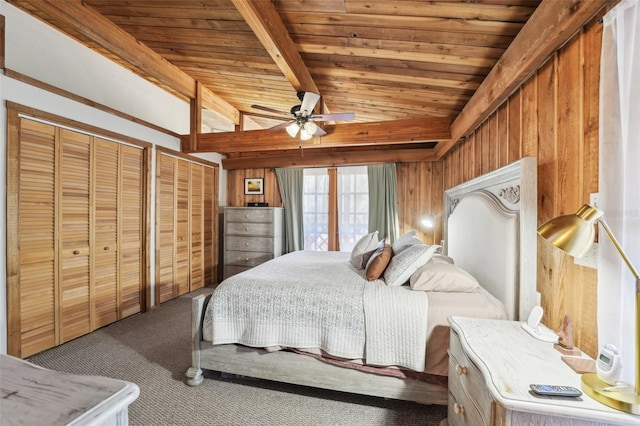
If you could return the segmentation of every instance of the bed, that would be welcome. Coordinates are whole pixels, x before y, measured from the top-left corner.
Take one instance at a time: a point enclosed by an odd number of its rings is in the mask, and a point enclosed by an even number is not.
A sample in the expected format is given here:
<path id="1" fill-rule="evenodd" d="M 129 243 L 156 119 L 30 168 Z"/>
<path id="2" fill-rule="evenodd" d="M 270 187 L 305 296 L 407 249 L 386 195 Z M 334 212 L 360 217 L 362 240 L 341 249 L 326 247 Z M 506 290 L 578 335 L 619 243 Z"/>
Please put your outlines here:
<path id="1" fill-rule="evenodd" d="M 387 285 L 381 280 L 366 281 L 367 271 L 353 266 L 344 253 L 325 253 L 312 260 L 307 252 L 290 253 L 226 280 L 217 288 L 215 297 L 200 295 L 192 300 L 192 365 L 186 373 L 188 385 L 197 386 L 204 380 L 203 369 L 295 384 L 422 403 L 446 405 L 448 398 L 446 383 L 447 353 L 449 332 L 446 319 L 449 315 L 470 316 L 501 315 L 509 319 L 525 318 L 538 299 L 535 287 L 537 178 L 535 157 L 524 159 L 445 191 L 443 254 L 435 254 L 435 248 L 431 248 L 430 263 L 437 258 L 454 260 L 456 266 L 473 275 L 481 285 L 474 292 L 415 291 L 411 288 L 417 272 L 411 268 L 411 285 Z M 261 322 L 247 323 L 235 314 L 256 306 L 269 306 L 268 313 L 257 314 L 283 325 L 281 330 L 263 329 Z M 289 300 L 283 286 L 307 286 L 297 292 L 308 308 L 295 307 L 296 296 Z M 321 311 L 333 312 L 328 308 L 332 305 L 353 305 L 329 320 L 319 319 Z M 387 283 L 408 281 L 407 269 L 394 278 L 385 275 Z M 303 341 L 290 342 L 291 329 L 305 334 Z M 293 279 L 297 269 L 308 278 L 303 283 Z M 403 343 L 399 346 L 385 343 L 388 336 Z M 316 272 L 310 273 L 308 269 L 331 271 L 329 275 Z M 403 308 L 391 308 L 396 297 Z M 331 337 L 322 331 L 328 329 L 336 331 Z M 285 302 L 280 308 L 273 308 L 276 301 Z M 324 297 L 319 288 L 328 287 Z M 320 340 L 325 351 L 318 350 Z M 379 374 L 382 369 L 390 373 Z"/>

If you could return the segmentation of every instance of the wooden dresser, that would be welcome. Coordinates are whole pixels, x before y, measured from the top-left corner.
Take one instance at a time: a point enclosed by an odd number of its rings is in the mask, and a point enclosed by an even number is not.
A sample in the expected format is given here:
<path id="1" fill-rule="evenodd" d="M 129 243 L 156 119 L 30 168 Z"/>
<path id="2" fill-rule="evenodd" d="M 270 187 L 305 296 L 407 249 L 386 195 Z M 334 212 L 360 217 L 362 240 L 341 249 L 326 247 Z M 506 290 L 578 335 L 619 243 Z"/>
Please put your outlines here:
<path id="1" fill-rule="evenodd" d="M 581 378 L 561 358 L 562 354 L 553 348 L 553 344 L 535 339 L 523 330 L 520 322 L 503 320 L 492 320 L 457 317 L 450 317 L 451 332 L 448 386 L 449 386 L 448 425 L 551 425 L 580 426 L 640 424 L 640 417 L 612 409 L 596 401 L 585 394 L 577 398 L 538 396 L 530 391 L 530 384 L 542 384 L 570 386 L 581 389 Z"/>
<path id="2" fill-rule="evenodd" d="M 283 217 L 284 209 L 279 207 L 225 207 L 224 212 L 224 239 L 223 278 L 225 279 L 240 272 L 244 271 L 283 254 L 284 228 Z"/>

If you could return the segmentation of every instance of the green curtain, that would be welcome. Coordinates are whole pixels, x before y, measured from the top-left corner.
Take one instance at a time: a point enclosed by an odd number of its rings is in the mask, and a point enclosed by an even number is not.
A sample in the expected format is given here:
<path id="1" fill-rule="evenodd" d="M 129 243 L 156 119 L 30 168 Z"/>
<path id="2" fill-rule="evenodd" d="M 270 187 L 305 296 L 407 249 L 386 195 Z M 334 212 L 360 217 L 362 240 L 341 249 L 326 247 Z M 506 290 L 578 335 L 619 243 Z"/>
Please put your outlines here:
<path id="1" fill-rule="evenodd" d="M 396 184 L 397 182 L 395 162 L 388 164 L 368 165 L 369 203 L 369 232 L 378 231 L 381 238 L 388 238 L 392 244 L 398 236 L 399 230 L 397 207 Z"/>
<path id="2" fill-rule="evenodd" d="M 281 195 L 283 201 L 285 221 L 285 253 L 287 253 L 304 249 L 303 210 L 303 175 L 304 169 L 300 168 L 276 168 L 276 174 Z"/>

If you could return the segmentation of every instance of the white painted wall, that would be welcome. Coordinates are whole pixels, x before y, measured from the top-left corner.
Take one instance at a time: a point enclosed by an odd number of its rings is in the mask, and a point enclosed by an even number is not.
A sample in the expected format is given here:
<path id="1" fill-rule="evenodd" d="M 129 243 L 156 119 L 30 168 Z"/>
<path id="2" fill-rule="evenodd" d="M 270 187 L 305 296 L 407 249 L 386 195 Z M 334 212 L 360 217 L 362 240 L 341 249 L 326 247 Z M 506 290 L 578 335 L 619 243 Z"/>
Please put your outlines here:
<path id="1" fill-rule="evenodd" d="M 181 100 L 105 58 L 4 1 L 0 0 L 0 14 L 5 15 L 5 62 L 6 68 L 138 118 L 178 134 L 189 134 L 189 105 Z M 179 150 L 180 142 L 178 138 L 57 95 L 0 74 L 0 147 L 3 159 L 0 163 L 0 211 L 2 215 L 0 237 L 4 243 L 0 245 L 0 277 L 6 277 L 6 160 L 6 101 L 10 101 L 115 132 L 173 150 Z M 0 353 L 7 354 L 6 279 L 1 279 L 0 284 Z M 220 169 L 220 195 L 221 205 L 226 201 L 226 174 Z M 197 155 L 207 160 L 221 164 L 221 156 L 214 153 Z M 155 183 L 152 178 L 151 205 L 155 205 Z M 155 229 L 151 230 L 151 254 L 155 248 Z M 155 149 L 153 149 L 152 176 L 155 176 Z M 154 264 L 155 256 L 151 255 L 151 271 L 155 271 Z M 155 223 L 154 213 L 152 208 L 151 225 Z"/>

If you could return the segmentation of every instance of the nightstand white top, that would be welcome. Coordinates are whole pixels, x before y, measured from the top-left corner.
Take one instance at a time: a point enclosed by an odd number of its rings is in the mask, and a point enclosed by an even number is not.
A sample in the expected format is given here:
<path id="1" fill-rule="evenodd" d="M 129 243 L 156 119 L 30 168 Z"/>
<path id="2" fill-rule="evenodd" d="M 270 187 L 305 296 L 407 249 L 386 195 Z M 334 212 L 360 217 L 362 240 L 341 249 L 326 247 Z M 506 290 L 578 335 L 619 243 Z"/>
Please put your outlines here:
<path id="1" fill-rule="evenodd" d="M 127 420 L 127 407 L 139 396 L 139 387 L 134 383 L 101 376 L 89 376 L 70 374 L 46 369 L 9 355 L 0 355 L 1 390 L 0 395 L 0 412 L 5 420 L 1 424 L 26 425 L 115 425 Z M 120 412 L 125 413 L 121 418 L 117 418 Z"/>
<path id="2" fill-rule="evenodd" d="M 571 386 L 581 389 L 581 376 L 573 371 L 561 358 L 562 354 L 553 347 L 553 343 L 544 342 L 536 339 L 523 330 L 520 322 L 503 320 L 494 320 L 460 317 L 449 317 L 450 326 L 459 336 L 464 350 L 467 355 L 481 371 L 485 379 L 487 387 L 496 401 L 508 409 L 518 411 L 563 416 L 579 419 L 592 420 L 596 419 L 619 424 L 640 424 L 640 417 L 612 409 L 594 400 L 585 394 L 578 398 L 555 398 L 535 395 L 530 390 L 530 383 Z"/>

